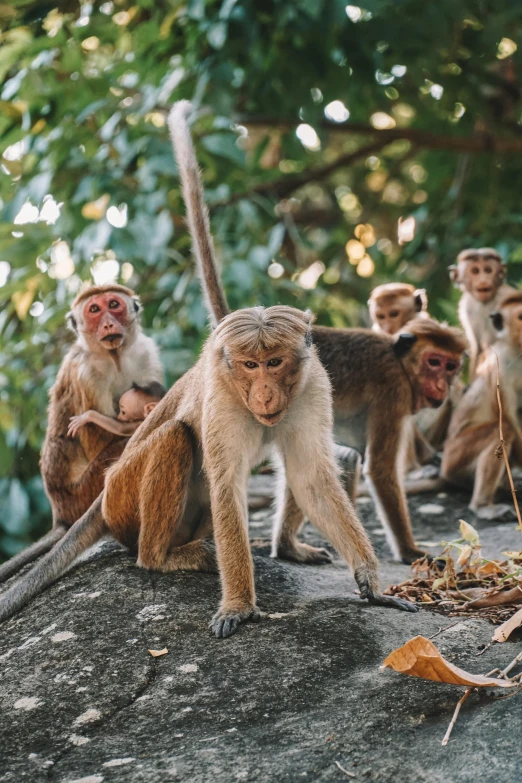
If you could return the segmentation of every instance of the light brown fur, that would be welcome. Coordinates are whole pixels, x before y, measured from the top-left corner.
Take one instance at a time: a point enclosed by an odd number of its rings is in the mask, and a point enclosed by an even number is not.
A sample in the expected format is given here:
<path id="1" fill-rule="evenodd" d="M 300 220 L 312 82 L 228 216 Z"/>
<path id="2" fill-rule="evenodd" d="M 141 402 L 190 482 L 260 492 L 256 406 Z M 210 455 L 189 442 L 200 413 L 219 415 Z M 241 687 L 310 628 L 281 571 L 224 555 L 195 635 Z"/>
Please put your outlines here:
<path id="1" fill-rule="evenodd" d="M 442 474 L 450 483 L 474 489 L 469 507 L 483 518 L 493 518 L 509 509 L 494 504 L 495 495 L 505 479 L 505 464 L 494 455 L 499 442 L 499 413 L 496 384 L 498 372 L 500 376 L 503 413 L 503 433 L 508 454 L 513 464 L 522 465 L 522 435 L 520 413 L 522 401 L 522 293 L 516 292 L 506 297 L 493 317 L 498 337 L 493 346 L 487 350 L 477 372 L 476 377 L 455 412 L 444 451 L 442 465 Z"/>
<path id="2" fill-rule="evenodd" d="M 483 353 L 496 342 L 497 337 L 489 316 L 498 309 L 500 304 L 514 289 L 505 283 L 506 267 L 497 251 L 491 248 L 469 249 L 459 252 L 456 265 L 450 267 L 450 279 L 462 292 L 459 304 L 459 318 L 469 344 L 469 381 L 473 382 Z"/>
<path id="3" fill-rule="evenodd" d="M 77 338 L 64 359 L 49 396 L 48 423 L 41 458 L 41 468 L 44 485 L 52 507 L 53 529 L 46 537 L 0 567 L 0 581 L 5 580 L 21 567 L 52 547 L 75 521 L 80 518 L 102 491 L 106 469 L 120 456 L 127 442 L 126 438 L 117 437 L 92 423 L 82 427 L 75 439 L 67 436 L 71 417 L 79 415 L 90 409 L 113 416 L 118 399 L 134 382 L 162 381 L 162 373 L 157 349 L 153 341 L 142 333 L 138 320 L 139 302 L 132 289 L 115 284 L 101 286 L 86 286 L 75 299 L 67 318 Z M 123 336 L 117 340 L 118 348 L 102 344 L 101 336 L 90 331 L 85 322 L 84 307 L 114 293 L 125 306 L 118 328 Z"/>

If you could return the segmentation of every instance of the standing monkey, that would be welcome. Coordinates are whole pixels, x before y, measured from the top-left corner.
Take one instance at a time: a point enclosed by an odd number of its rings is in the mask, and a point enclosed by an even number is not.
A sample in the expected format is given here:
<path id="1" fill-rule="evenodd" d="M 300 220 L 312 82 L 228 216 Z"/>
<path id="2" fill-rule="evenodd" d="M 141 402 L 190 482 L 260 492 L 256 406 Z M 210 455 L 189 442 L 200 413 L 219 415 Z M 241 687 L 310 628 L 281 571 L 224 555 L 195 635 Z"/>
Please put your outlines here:
<path id="1" fill-rule="evenodd" d="M 139 321 L 140 304 L 132 289 L 116 284 L 87 286 L 76 297 L 66 319 L 77 337 L 63 361 L 55 383 L 50 391 L 47 429 L 41 457 L 41 468 L 45 489 L 51 503 L 53 519 L 52 531 L 0 567 L 0 583 L 51 548 L 74 522 L 82 516 L 101 492 L 106 469 L 121 455 L 127 441 L 91 423 L 81 428 L 74 440 L 67 436 L 71 418 L 93 409 L 106 416 L 115 416 L 117 400 L 136 382 L 143 385 L 164 380 L 158 350 L 153 340 L 143 334 Z"/>
<path id="2" fill-rule="evenodd" d="M 366 475 L 393 553 L 398 558 L 409 563 L 427 554 L 415 545 L 404 490 L 404 479 L 401 468 L 405 421 L 423 407 L 440 407 L 461 364 L 461 357 L 466 345 L 462 332 L 422 318 L 410 322 L 407 333 L 393 338 L 362 329 L 311 328 L 311 337 L 322 363 L 327 370 L 333 387 L 333 402 L 336 415 L 350 430 L 349 445 L 366 452 Z M 306 515 L 324 532 L 324 516 L 328 491 L 325 486 L 321 492 L 322 504 L 297 494 L 297 460 L 296 456 L 284 461 L 288 483 L 281 495 L 274 531 L 272 555 L 300 562 L 324 562 L 325 551 L 306 546 L 298 540 L 297 535 Z M 183 176 L 185 197 L 198 269 L 209 310 L 215 323 L 219 324 L 229 311 L 219 278 L 215 273 L 213 249 L 208 238 L 208 216 L 190 203 L 196 203 L 187 183 L 196 181 L 197 168 L 194 160 L 190 179 Z M 310 470 L 323 471 L 323 466 L 315 464 L 318 453 L 309 446 L 303 431 L 298 429 L 292 436 L 304 453 L 314 454 L 301 469 L 305 478 Z M 318 401 L 303 416 L 303 428 L 312 429 Z M 327 536 L 333 541 L 334 530 L 329 526 Z M 324 469 L 329 473 L 331 462 L 328 456 Z"/>
<path id="3" fill-rule="evenodd" d="M 505 477 L 505 467 L 502 459 L 498 459 L 495 453 L 499 443 L 499 412 L 496 383 L 500 372 L 504 441 L 512 463 L 522 466 L 522 421 L 519 413 L 522 408 L 522 291 L 507 296 L 501 304 L 498 312 L 493 313 L 491 319 L 498 336 L 494 346 L 488 349 L 477 370 L 476 378 L 463 397 L 453 417 L 443 455 L 442 476 L 452 484 L 474 488 L 470 507 L 480 518 L 493 519 L 513 510 L 511 506 L 494 503 L 495 495 Z"/>
<path id="4" fill-rule="evenodd" d="M 194 252 L 199 264 L 204 264 L 208 290 L 220 293 L 212 301 L 218 325 L 207 340 L 198 363 L 171 388 L 130 440 L 120 460 L 108 470 L 103 493 L 56 547 L 25 577 L 0 598 L 0 620 L 9 617 L 61 574 L 76 556 L 107 531 L 137 553 L 139 566 L 163 571 L 186 570 L 213 571 L 218 565 L 222 586 L 222 603 L 210 626 L 217 637 L 228 637 L 236 631 L 240 623 L 261 619 L 256 604 L 253 565 L 248 536 L 247 485 L 250 470 L 275 448 L 285 467 L 288 483 L 300 507 L 332 542 L 352 568 L 362 596 L 372 603 L 414 611 L 416 606 L 379 593 L 377 561 L 368 538 L 338 478 L 332 435 L 331 387 L 311 340 L 312 314 L 283 306 L 249 308 L 230 313 L 218 276 L 201 183 L 186 117 L 189 104 L 183 101 L 175 105 L 168 119 L 182 182 Z M 215 546 L 209 536 L 214 528 Z"/>
<path id="5" fill-rule="evenodd" d="M 514 289 L 505 283 L 506 267 L 497 251 L 491 248 L 480 248 L 478 249 L 467 249 L 460 252 L 457 258 L 457 264 L 449 267 L 451 280 L 463 292 L 458 305 L 459 318 L 468 340 L 470 354 L 469 375 L 470 383 L 474 379 L 481 354 L 495 342 L 497 336 L 490 318 L 491 314 L 497 310 L 500 304 Z"/>

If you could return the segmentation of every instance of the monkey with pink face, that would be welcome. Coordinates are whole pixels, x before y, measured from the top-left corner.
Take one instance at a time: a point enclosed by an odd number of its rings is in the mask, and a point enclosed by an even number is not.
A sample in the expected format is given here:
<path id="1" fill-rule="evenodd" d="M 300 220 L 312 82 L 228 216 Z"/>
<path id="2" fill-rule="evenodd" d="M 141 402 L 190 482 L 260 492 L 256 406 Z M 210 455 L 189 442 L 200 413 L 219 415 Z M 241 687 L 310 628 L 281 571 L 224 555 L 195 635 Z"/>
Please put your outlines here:
<path id="1" fill-rule="evenodd" d="M 131 289 L 117 284 L 97 286 L 87 286 L 76 297 L 67 316 L 68 324 L 77 337 L 62 363 L 56 381 L 50 391 L 47 431 L 41 454 L 41 470 L 45 488 L 52 507 L 53 527 L 47 535 L 0 567 L 0 583 L 24 566 L 49 550 L 84 513 L 102 491 L 106 469 L 119 458 L 129 438 L 117 434 L 93 419 L 79 427 L 75 437 L 68 437 L 71 419 L 94 410 L 103 417 L 115 418 L 120 398 L 135 384 L 144 387 L 163 382 L 163 374 L 158 350 L 153 340 L 144 334 L 139 321 L 140 305 L 138 298 Z"/>

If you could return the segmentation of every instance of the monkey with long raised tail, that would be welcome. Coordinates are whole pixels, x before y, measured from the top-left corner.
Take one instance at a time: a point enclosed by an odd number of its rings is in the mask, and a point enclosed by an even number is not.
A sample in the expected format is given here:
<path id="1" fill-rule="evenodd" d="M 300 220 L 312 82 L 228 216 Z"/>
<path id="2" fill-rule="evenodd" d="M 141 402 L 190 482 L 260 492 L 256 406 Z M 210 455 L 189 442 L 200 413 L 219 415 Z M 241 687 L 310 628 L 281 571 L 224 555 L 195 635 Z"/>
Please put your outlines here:
<path id="1" fill-rule="evenodd" d="M 414 612 L 416 606 L 380 593 L 376 558 L 369 540 L 339 479 L 332 436 L 332 408 L 330 382 L 311 340 L 312 315 L 287 306 L 255 307 L 226 314 L 228 307 L 218 276 L 200 178 L 186 117 L 188 104 L 180 101 L 172 110 L 169 122 L 180 173 L 194 251 L 204 272 L 217 325 L 207 341 L 197 364 L 171 388 L 131 438 L 120 459 L 107 472 L 103 494 L 46 557 L 0 598 L 0 620 L 7 618 L 58 577 L 79 553 L 107 531 L 137 554 L 138 566 L 163 571 L 187 570 L 204 571 L 219 570 L 222 587 L 222 602 L 210 625 L 216 637 L 232 635 L 241 623 L 260 620 L 255 594 L 253 562 L 248 538 L 247 485 L 250 469 L 275 449 L 284 465 L 289 489 L 299 506 L 327 536 L 352 569 L 362 597 L 372 602 Z"/>
<path id="2" fill-rule="evenodd" d="M 48 422 L 41 458 L 41 470 L 45 489 L 51 504 L 53 520 L 52 530 L 40 540 L 0 566 L 0 582 L 4 581 L 24 566 L 49 550 L 84 513 L 102 491 L 105 471 L 121 454 L 128 440 L 91 423 L 83 427 L 74 438 L 68 437 L 70 419 L 92 409 L 108 417 L 116 415 L 119 397 L 135 383 L 145 385 L 164 380 L 158 350 L 153 340 L 144 334 L 139 321 L 140 307 L 139 299 L 131 289 L 117 284 L 98 285 L 89 285 L 82 289 L 73 302 L 66 319 L 76 338 L 64 359 L 49 395 Z"/>
<path id="3" fill-rule="evenodd" d="M 444 401 L 459 370 L 466 342 L 461 330 L 448 327 L 426 318 L 420 318 L 409 322 L 406 333 L 398 333 L 393 337 L 378 334 L 368 329 L 336 329 L 318 326 L 312 327 L 311 338 L 331 380 L 336 421 L 341 423 L 349 446 L 365 453 L 365 475 L 394 556 L 408 564 L 427 554 L 415 544 L 404 489 L 404 461 L 405 435 L 411 416 L 423 408 L 438 408 Z M 277 511 L 272 550 L 273 556 L 308 563 L 325 562 L 325 551 L 306 546 L 296 538 L 306 514 L 318 525 L 318 515 L 310 514 L 295 494 L 291 481 L 282 493 L 284 502 Z M 205 299 L 215 323 L 219 323 L 227 314 L 226 299 L 218 277 L 212 273 L 212 253 L 208 250 L 202 219 L 196 229 L 200 236 L 194 243 L 197 264 L 205 294 Z M 356 471 L 352 483 L 352 490 L 356 493 Z M 309 426 L 305 417 L 303 427 Z"/>

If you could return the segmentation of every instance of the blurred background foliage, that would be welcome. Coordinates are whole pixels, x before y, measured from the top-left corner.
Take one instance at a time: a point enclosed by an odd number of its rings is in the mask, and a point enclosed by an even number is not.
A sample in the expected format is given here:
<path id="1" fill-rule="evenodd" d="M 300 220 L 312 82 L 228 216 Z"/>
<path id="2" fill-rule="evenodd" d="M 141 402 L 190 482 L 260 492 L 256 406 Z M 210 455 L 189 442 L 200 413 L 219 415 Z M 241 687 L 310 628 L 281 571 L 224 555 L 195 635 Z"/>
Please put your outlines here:
<path id="1" fill-rule="evenodd" d="M 365 0 L 362 8 L 334 0 L 118 0 L 90 3 L 11 0 L 0 4 L 0 210 L 0 557 L 12 555 L 51 523 L 37 467 L 46 421 L 47 393 L 71 338 L 63 326 L 67 307 L 83 280 L 119 280 L 137 289 L 144 303 L 144 325 L 160 344 L 169 384 L 193 363 L 206 333 L 206 315 L 192 265 L 178 182 L 166 126 L 167 110 L 176 99 L 192 98 L 196 109 L 194 132 L 226 289 L 233 307 L 281 302 L 314 309 L 320 322 L 337 326 L 365 324 L 367 295 L 375 284 L 398 279 L 428 288 L 431 314 L 455 322 L 457 293 L 450 288 L 446 269 L 462 246 L 493 245 L 509 262 L 509 277 L 517 283 L 522 255 L 522 213 L 520 199 L 522 137 L 521 110 L 522 6 L 518 0 Z"/>

